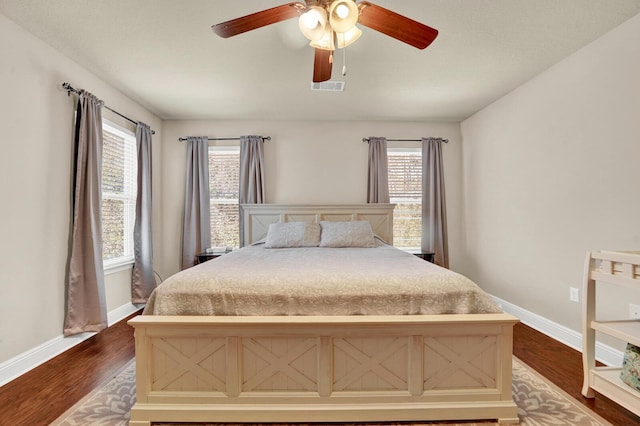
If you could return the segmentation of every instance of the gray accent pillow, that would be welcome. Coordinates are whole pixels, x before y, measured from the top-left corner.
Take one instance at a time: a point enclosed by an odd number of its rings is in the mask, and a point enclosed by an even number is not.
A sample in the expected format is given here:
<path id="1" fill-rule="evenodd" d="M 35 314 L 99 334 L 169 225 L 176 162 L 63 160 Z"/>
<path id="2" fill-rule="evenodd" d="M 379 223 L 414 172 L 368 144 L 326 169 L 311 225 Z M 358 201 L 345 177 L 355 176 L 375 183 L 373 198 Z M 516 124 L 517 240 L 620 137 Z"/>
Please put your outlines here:
<path id="1" fill-rule="evenodd" d="M 270 223 L 265 242 L 265 248 L 279 248 L 302 247 L 315 247 L 319 245 L 320 239 L 321 228 L 318 223 L 298 222 L 287 222 L 283 223 Z"/>
<path id="2" fill-rule="evenodd" d="M 369 221 L 348 221 L 344 222 L 322 221 L 320 223 L 322 230 L 321 234 L 320 247 L 375 247 L 376 245 L 373 232 Z"/>

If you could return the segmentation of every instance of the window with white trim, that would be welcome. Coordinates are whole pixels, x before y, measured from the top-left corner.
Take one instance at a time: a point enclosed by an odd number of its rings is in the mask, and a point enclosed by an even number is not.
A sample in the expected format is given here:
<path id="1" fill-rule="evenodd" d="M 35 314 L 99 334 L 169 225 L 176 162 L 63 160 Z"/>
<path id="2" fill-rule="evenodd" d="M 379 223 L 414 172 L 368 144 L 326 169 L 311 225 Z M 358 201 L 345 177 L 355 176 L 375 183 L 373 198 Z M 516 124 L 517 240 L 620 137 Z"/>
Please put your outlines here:
<path id="1" fill-rule="evenodd" d="M 134 134 L 130 131 L 107 121 L 103 120 L 102 191 L 103 260 L 105 269 L 133 263 L 134 259 L 133 242 L 133 233 L 135 222 L 135 212 L 137 185 L 137 148 Z"/>
<path id="2" fill-rule="evenodd" d="M 387 148 L 388 160 L 388 174 L 390 202 L 395 204 L 393 223 L 393 230 L 394 246 L 403 249 L 419 249 L 421 245 L 422 219 L 422 148 Z"/>
<path id="3" fill-rule="evenodd" d="M 208 158 L 209 162 L 210 210 L 211 236 L 211 246 L 216 247 L 239 247 L 239 186 L 240 146 L 210 146 Z"/>

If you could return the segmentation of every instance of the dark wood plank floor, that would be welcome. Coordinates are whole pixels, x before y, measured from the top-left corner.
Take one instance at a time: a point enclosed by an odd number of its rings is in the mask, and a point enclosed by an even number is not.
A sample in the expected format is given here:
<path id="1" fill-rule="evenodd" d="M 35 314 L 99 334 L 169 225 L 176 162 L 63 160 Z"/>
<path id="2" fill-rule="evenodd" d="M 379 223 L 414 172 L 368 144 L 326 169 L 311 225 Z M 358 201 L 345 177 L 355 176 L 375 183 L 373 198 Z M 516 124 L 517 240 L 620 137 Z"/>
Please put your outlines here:
<path id="1" fill-rule="evenodd" d="M 15 426 L 21 425 L 30 426 L 48 425 L 93 389 L 103 383 L 126 364 L 135 355 L 133 329 L 125 323 L 127 318 L 79 344 L 0 388 L 0 425 Z"/>
<path id="2" fill-rule="evenodd" d="M 0 425 L 25 426 L 48 425 L 93 389 L 112 376 L 134 356 L 133 331 L 124 320 L 0 388 Z M 599 395 L 594 399 L 584 399 L 580 393 L 582 382 L 582 366 L 580 353 L 522 324 L 517 324 L 514 331 L 514 355 L 549 379 L 579 401 L 615 425 L 625 426 L 640 425 L 640 418 Z"/>
<path id="3" fill-rule="evenodd" d="M 599 394 L 594 398 L 584 398 L 581 393 L 583 379 L 582 368 L 582 358 L 581 353 L 523 324 L 517 324 L 514 329 L 514 355 L 526 363 L 584 405 L 588 407 L 610 422 L 617 426 L 627 426 L 640 425 L 640 417 L 614 403 L 607 398 Z"/>

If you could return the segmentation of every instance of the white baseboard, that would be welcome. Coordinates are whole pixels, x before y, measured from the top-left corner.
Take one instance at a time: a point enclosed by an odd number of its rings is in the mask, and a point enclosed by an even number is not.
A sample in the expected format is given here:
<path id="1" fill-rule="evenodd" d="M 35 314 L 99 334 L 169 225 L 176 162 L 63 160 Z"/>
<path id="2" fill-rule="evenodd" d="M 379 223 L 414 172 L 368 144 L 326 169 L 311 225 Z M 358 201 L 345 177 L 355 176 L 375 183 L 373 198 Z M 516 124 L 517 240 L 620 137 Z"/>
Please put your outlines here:
<path id="1" fill-rule="evenodd" d="M 38 366 L 96 334 L 97 333 L 82 333 L 77 335 L 67 337 L 61 336 L 56 337 L 34 348 L 0 364 L 0 387 Z M 140 308 L 130 303 L 121 306 L 113 310 L 108 313 L 108 322 L 109 326 L 123 319 L 137 311 Z"/>
<path id="2" fill-rule="evenodd" d="M 142 305 L 137 306 L 130 303 L 127 303 L 109 312 L 107 316 L 108 321 L 108 325 L 110 326 L 118 322 L 132 314 L 141 309 Z"/>
<path id="3" fill-rule="evenodd" d="M 515 305 L 494 296 L 494 300 L 498 303 L 505 312 L 513 315 L 519 318 L 521 322 L 582 353 L 582 334 Z M 596 359 L 606 365 L 613 366 L 618 366 L 622 364 L 623 352 L 617 350 L 600 342 L 596 342 Z"/>

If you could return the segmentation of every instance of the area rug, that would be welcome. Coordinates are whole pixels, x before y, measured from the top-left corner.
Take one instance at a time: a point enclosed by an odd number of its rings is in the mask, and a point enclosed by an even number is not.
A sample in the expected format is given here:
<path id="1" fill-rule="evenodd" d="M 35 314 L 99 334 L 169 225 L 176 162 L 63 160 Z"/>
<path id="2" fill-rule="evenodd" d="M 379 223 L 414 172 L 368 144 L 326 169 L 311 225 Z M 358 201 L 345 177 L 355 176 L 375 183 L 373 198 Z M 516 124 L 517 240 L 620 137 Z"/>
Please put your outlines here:
<path id="1" fill-rule="evenodd" d="M 519 417 L 523 426 L 577 426 L 612 426 L 611 424 L 578 402 L 514 356 L 513 361 L 513 397 L 519 409 Z M 128 424 L 130 409 L 135 402 L 135 363 L 133 359 L 116 375 L 76 404 L 56 420 L 52 425 L 61 426 L 91 425 L 96 426 L 124 426 Z M 472 423 L 400 422 L 396 423 L 380 423 L 386 426 L 398 425 L 411 426 L 453 426 L 457 424 L 465 426 L 489 426 L 498 424 L 491 422 Z M 153 423 L 154 426 L 169 426 L 169 423 Z M 210 425 L 222 426 L 224 425 L 211 423 Z M 203 425 L 190 423 L 190 426 Z M 367 426 L 374 425 L 366 422 Z"/>

